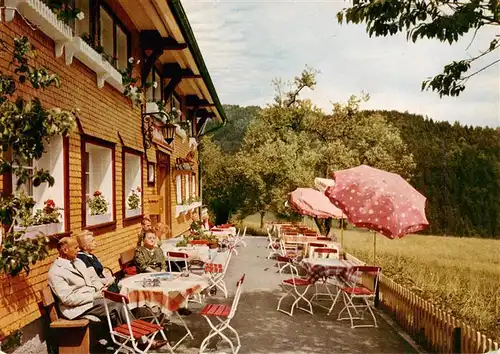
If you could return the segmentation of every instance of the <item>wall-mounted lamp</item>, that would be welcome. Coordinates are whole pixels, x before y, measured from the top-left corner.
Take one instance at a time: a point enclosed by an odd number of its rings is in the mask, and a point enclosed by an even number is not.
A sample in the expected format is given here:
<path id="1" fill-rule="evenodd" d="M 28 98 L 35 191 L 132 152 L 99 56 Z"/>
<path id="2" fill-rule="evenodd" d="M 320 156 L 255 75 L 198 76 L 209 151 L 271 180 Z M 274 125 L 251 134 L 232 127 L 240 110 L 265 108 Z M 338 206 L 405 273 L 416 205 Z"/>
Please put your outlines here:
<path id="1" fill-rule="evenodd" d="M 160 130 L 163 137 L 165 143 L 170 144 L 174 141 L 176 126 L 170 122 L 164 123 L 160 123 L 162 120 L 155 117 L 168 118 L 165 120 L 169 121 L 171 117 L 166 113 L 162 111 L 154 112 L 145 112 L 143 105 L 141 114 L 142 120 L 142 129 L 144 149 L 146 150 L 150 148 L 153 141 L 153 135 L 155 126 Z M 159 127 L 158 123 L 162 124 Z"/>

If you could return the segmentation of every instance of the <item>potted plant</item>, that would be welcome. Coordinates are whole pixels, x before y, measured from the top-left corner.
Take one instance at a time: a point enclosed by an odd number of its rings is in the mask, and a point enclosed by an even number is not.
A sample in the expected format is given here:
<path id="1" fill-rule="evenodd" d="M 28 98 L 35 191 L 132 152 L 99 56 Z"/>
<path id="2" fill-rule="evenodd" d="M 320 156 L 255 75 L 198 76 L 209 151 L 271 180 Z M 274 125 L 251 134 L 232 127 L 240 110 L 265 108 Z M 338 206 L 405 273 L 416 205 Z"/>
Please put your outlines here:
<path id="1" fill-rule="evenodd" d="M 127 199 L 127 204 L 126 217 L 130 217 L 138 215 L 141 213 L 140 203 L 141 199 L 140 197 L 141 187 L 139 186 L 135 189 L 131 189 L 131 192 Z"/>
<path id="2" fill-rule="evenodd" d="M 96 190 L 91 198 L 88 199 L 88 206 L 90 210 L 89 220 L 88 220 L 87 224 L 92 225 L 103 223 L 109 221 L 108 204 L 109 204 L 99 190 Z"/>
<path id="3" fill-rule="evenodd" d="M 19 222 L 19 225 L 14 227 L 14 231 L 25 230 L 24 238 L 36 238 L 39 234 L 50 235 L 56 234 L 62 230 L 62 224 L 60 221 L 61 215 L 59 211 L 64 209 L 56 207 L 54 200 L 49 199 L 44 202 L 44 209 L 37 209 L 34 214 L 23 214 Z"/>

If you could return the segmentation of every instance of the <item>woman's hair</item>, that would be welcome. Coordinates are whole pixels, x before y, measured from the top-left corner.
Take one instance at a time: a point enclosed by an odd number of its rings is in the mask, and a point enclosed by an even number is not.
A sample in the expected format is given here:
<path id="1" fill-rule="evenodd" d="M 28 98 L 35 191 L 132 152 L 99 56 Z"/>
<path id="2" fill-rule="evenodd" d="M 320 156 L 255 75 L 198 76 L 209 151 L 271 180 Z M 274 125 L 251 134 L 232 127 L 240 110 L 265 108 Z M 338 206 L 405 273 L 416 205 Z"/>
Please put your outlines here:
<path id="1" fill-rule="evenodd" d="M 165 224 L 161 223 L 157 223 L 153 228 L 153 232 L 160 238 L 168 233 L 170 230 L 169 226 Z"/>
<path id="2" fill-rule="evenodd" d="M 93 236 L 93 234 L 92 232 L 88 230 L 85 230 L 76 235 L 76 239 L 81 249 L 85 244 L 86 238 L 89 236 Z"/>

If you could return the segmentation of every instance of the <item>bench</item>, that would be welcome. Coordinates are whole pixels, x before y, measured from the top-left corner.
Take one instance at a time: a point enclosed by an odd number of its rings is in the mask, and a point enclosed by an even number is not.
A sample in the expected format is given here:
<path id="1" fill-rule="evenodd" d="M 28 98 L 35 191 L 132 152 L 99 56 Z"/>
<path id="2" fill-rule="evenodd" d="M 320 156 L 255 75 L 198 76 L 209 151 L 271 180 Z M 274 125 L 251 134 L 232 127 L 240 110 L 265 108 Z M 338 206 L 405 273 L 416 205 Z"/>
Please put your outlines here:
<path id="1" fill-rule="evenodd" d="M 55 304 L 55 300 L 51 290 L 48 286 L 41 290 L 42 299 L 42 303 L 49 316 L 50 322 L 50 329 L 56 331 L 57 335 L 53 336 L 57 341 L 59 349 L 59 354 L 90 354 L 90 342 L 89 319 L 82 319 L 70 320 L 59 318 Z"/>

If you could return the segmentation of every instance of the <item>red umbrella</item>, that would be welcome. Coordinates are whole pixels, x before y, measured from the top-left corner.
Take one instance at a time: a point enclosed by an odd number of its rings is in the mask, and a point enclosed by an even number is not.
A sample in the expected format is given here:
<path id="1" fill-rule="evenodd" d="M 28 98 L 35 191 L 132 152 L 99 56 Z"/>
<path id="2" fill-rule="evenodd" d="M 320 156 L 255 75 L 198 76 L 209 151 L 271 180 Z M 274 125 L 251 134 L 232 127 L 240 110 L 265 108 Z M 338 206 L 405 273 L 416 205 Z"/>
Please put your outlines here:
<path id="1" fill-rule="evenodd" d="M 293 208 L 303 215 L 307 215 L 318 218 L 342 218 L 343 216 L 342 211 L 332 204 L 328 198 L 320 191 L 310 188 L 298 188 L 289 194 L 289 201 Z"/>
<path id="2" fill-rule="evenodd" d="M 340 171 L 334 172 L 335 186 L 326 188 L 325 195 L 348 216 L 350 222 L 359 227 L 365 227 L 381 233 L 391 239 L 421 230 L 428 225 L 425 213 L 425 206 L 426 198 L 416 190 L 399 175 L 364 165 Z"/>

